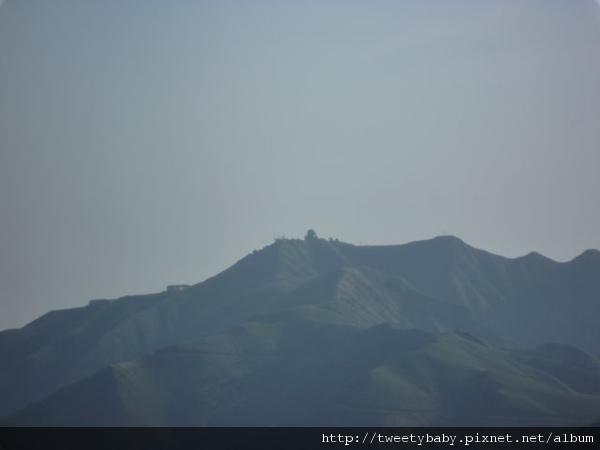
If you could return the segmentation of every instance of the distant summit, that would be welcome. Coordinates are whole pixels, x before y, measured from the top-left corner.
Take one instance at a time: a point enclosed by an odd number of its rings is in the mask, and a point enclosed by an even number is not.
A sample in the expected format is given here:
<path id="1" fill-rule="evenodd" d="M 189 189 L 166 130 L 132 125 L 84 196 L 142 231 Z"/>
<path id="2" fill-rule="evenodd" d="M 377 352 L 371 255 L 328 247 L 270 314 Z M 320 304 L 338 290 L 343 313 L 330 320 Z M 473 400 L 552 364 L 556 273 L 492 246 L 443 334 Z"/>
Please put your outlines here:
<path id="1" fill-rule="evenodd" d="M 0 406 L 6 425 L 49 426 L 181 426 L 375 425 L 382 426 L 458 425 L 575 426 L 600 420 L 600 394 L 595 383 L 600 379 L 598 316 L 600 312 L 600 252 L 591 249 L 568 263 L 559 263 L 534 252 L 519 258 L 506 258 L 472 247 L 455 236 L 442 236 L 401 245 L 355 245 L 330 238 L 321 238 L 311 228 L 302 239 L 278 238 L 271 244 L 248 255 L 218 275 L 195 285 L 170 285 L 162 293 L 91 301 L 85 307 L 50 312 L 20 329 L 0 332 Z"/>

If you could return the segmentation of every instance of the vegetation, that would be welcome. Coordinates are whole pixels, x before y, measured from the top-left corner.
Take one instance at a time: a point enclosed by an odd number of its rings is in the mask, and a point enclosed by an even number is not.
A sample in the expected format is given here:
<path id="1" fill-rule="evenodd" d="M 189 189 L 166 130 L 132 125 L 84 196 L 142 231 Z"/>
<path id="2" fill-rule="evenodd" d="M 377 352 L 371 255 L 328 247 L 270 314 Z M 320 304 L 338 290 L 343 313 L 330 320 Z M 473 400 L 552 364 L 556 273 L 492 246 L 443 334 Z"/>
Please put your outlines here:
<path id="1" fill-rule="evenodd" d="M 253 252 L 222 273 L 202 283 L 157 294 L 90 303 L 84 308 L 51 312 L 23 328 L 0 333 L 0 404 L 6 417 L 3 425 L 70 426 L 153 426 L 404 425 L 520 425 L 569 426 L 597 422 L 600 418 L 600 363 L 594 353 L 600 334 L 594 322 L 600 306 L 595 300 L 600 289 L 600 254 L 594 251 L 563 265 L 537 255 L 510 260 L 478 250 L 451 236 L 401 246 L 363 247 L 319 238 L 309 231 L 304 239 L 280 239 L 260 251 Z"/>

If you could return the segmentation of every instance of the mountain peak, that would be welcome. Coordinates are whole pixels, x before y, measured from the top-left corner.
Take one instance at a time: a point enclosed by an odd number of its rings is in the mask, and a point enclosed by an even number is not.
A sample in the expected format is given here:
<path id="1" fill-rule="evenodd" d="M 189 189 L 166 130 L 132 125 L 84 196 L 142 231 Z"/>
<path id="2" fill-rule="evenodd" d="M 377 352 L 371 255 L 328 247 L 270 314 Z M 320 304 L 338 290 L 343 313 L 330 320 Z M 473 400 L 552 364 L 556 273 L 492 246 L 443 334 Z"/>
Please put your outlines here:
<path id="1" fill-rule="evenodd" d="M 555 263 L 555 261 L 538 252 L 534 251 L 532 251 L 521 257 L 515 259 L 521 259 L 525 261 L 539 263 Z"/>
<path id="2" fill-rule="evenodd" d="M 497 348 L 508 342 L 532 347 L 550 341 L 575 345 L 595 355 L 600 334 L 595 319 L 599 312 L 600 251 L 588 250 L 574 260 L 574 264 L 538 263 L 546 258 L 534 252 L 517 259 L 506 258 L 472 247 L 451 234 L 394 246 L 356 245 L 319 237 L 310 229 L 303 239 L 277 238 L 272 244 L 251 253 L 220 274 L 194 286 L 172 285 L 159 294 L 92 301 L 88 307 L 51 313 L 21 329 L 0 333 L 0 414 L 10 415 L 31 402 L 42 402 L 13 416 L 18 423 L 50 423 L 77 402 L 82 411 L 110 410 L 87 424 L 102 424 L 104 419 L 120 417 L 125 404 L 138 424 L 163 425 L 236 424 L 241 416 L 254 425 L 281 423 L 281 414 L 305 402 L 305 386 L 315 388 L 313 398 L 350 398 L 336 391 L 345 382 L 349 393 L 362 389 L 357 406 L 371 405 L 373 411 L 394 411 L 413 400 L 416 408 L 426 400 L 434 413 L 451 411 L 457 406 L 479 412 L 483 404 L 514 406 L 513 398 L 520 398 L 524 386 L 511 384 L 517 363 L 519 375 L 527 374 L 535 401 L 520 404 L 522 415 L 511 417 L 516 422 L 535 413 L 540 422 L 555 424 L 556 417 L 570 417 L 572 409 L 554 400 L 568 398 L 579 411 L 571 423 L 580 423 L 580 411 L 591 411 L 584 420 L 595 421 L 600 413 L 600 392 L 596 395 L 600 369 L 576 351 L 548 348 L 528 367 Z M 439 411 L 437 393 L 448 381 L 436 382 L 444 372 L 461 383 L 451 388 L 459 394 L 443 397 L 450 402 Z M 144 423 L 148 410 L 162 411 L 167 396 L 176 406 Z M 160 349 L 189 342 L 197 351 L 164 352 Z M 571 369 L 574 361 L 578 364 L 576 377 L 566 376 L 562 368 Z M 264 407 L 269 398 L 283 409 L 268 411 Z M 558 377 L 539 377 L 539 366 Z M 490 417 L 513 409 L 486 410 Z M 70 424 L 81 424 L 79 413 L 74 412 Z M 330 376 L 331 386 L 323 388 L 323 374 Z M 571 389 L 599 396 L 582 398 Z M 290 390 L 282 396 L 279 387 L 287 383 Z M 414 339 L 414 334 L 427 333 L 428 339 Z M 308 374 L 314 375 L 314 382 L 304 383 Z M 306 409 L 306 417 L 314 417 L 315 410 Z M 489 395 L 490 402 L 481 402 L 482 394 Z M 116 418 L 114 425 L 131 424 Z M 118 363 L 119 371 L 105 370 Z M 136 397 L 120 397 L 132 391 Z M 498 382 L 508 382 L 501 391 Z M 247 396 L 238 395 L 247 386 Z M 112 397 L 116 403 L 101 403 Z M 140 402 L 131 409 L 131 399 Z"/>
<path id="3" fill-rule="evenodd" d="M 439 235 L 427 241 L 421 241 L 424 242 L 428 242 L 432 245 L 438 247 L 442 249 L 450 249 L 455 250 L 472 248 L 461 239 L 453 235 Z"/>
<path id="4" fill-rule="evenodd" d="M 466 245 L 464 241 L 456 236 L 452 235 L 445 234 L 443 235 L 438 235 L 431 239 L 432 241 L 445 242 L 452 242 L 456 244 Z"/>
<path id="5" fill-rule="evenodd" d="M 600 261 L 600 251 L 596 249 L 589 249 L 587 250 L 586 250 L 576 257 L 573 259 L 575 260 L 590 261 L 590 262 L 595 261 Z"/>

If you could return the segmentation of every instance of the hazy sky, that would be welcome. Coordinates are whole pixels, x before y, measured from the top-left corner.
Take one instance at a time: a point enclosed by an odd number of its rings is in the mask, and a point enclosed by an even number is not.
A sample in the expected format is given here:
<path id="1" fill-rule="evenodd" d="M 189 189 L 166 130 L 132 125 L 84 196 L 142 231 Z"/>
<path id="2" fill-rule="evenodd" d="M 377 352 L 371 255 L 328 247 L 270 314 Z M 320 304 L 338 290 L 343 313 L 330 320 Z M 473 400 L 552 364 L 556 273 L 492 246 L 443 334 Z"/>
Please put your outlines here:
<path id="1" fill-rule="evenodd" d="M 4 0 L 0 14 L 0 329 L 22 325 L 49 310 L 86 304 L 89 299 L 162 291 L 167 284 L 200 282 L 281 235 L 301 238 L 309 227 L 322 236 L 363 244 L 397 244 L 451 233 L 477 247 L 514 258 L 534 250 L 565 262 L 588 248 L 600 248 L 600 23 L 597 4 L 590 0 L 315 0 L 293 1 Z"/>

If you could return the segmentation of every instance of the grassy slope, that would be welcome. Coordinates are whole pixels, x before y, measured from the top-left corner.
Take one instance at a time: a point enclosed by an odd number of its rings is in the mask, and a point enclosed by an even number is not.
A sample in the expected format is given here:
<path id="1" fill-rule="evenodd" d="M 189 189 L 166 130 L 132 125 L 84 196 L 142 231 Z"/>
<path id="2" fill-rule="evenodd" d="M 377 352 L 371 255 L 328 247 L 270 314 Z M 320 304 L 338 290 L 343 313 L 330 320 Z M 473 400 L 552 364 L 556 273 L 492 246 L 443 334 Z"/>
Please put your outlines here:
<path id="1" fill-rule="evenodd" d="M 587 252 L 570 263 L 560 264 L 536 254 L 511 260 L 474 249 L 452 236 L 398 246 L 360 247 L 324 239 L 281 240 L 244 258 L 218 276 L 179 292 L 123 298 L 94 306 L 50 313 L 20 330 L 0 332 L 0 403 L 6 412 L 111 364 L 139 357 L 162 347 L 224 332 L 249 318 L 270 315 L 278 320 L 302 320 L 314 323 L 365 328 L 388 321 L 404 328 L 413 327 L 436 332 L 456 329 L 468 332 L 495 344 L 503 341 L 475 319 L 490 317 L 492 325 L 521 337 L 537 333 L 536 339 L 567 333 L 587 342 L 597 342 L 595 327 L 586 322 L 594 321 L 595 294 L 600 288 L 599 252 Z M 564 380 L 560 369 L 536 360 L 527 362 Z M 583 374 L 578 383 L 588 386 L 593 385 Z M 383 369 L 378 376 L 382 379 L 389 377 Z M 540 315 L 540 309 L 552 314 Z M 589 389 L 584 394 L 597 394 Z"/>
<path id="2" fill-rule="evenodd" d="M 529 363 L 526 356 L 492 349 L 470 336 L 458 333 L 435 334 L 383 324 L 366 328 L 314 321 L 292 311 L 285 315 L 267 315 L 242 324 L 225 334 L 210 336 L 189 344 L 173 346 L 132 362 L 121 363 L 88 379 L 66 388 L 39 404 L 16 415 L 10 424 L 44 425 L 211 426 L 348 425 L 382 425 L 409 426 L 432 425 L 578 425 L 591 422 L 600 418 L 600 396 L 581 392 L 549 372 Z M 558 355 L 548 356 L 544 358 L 559 362 Z"/>

